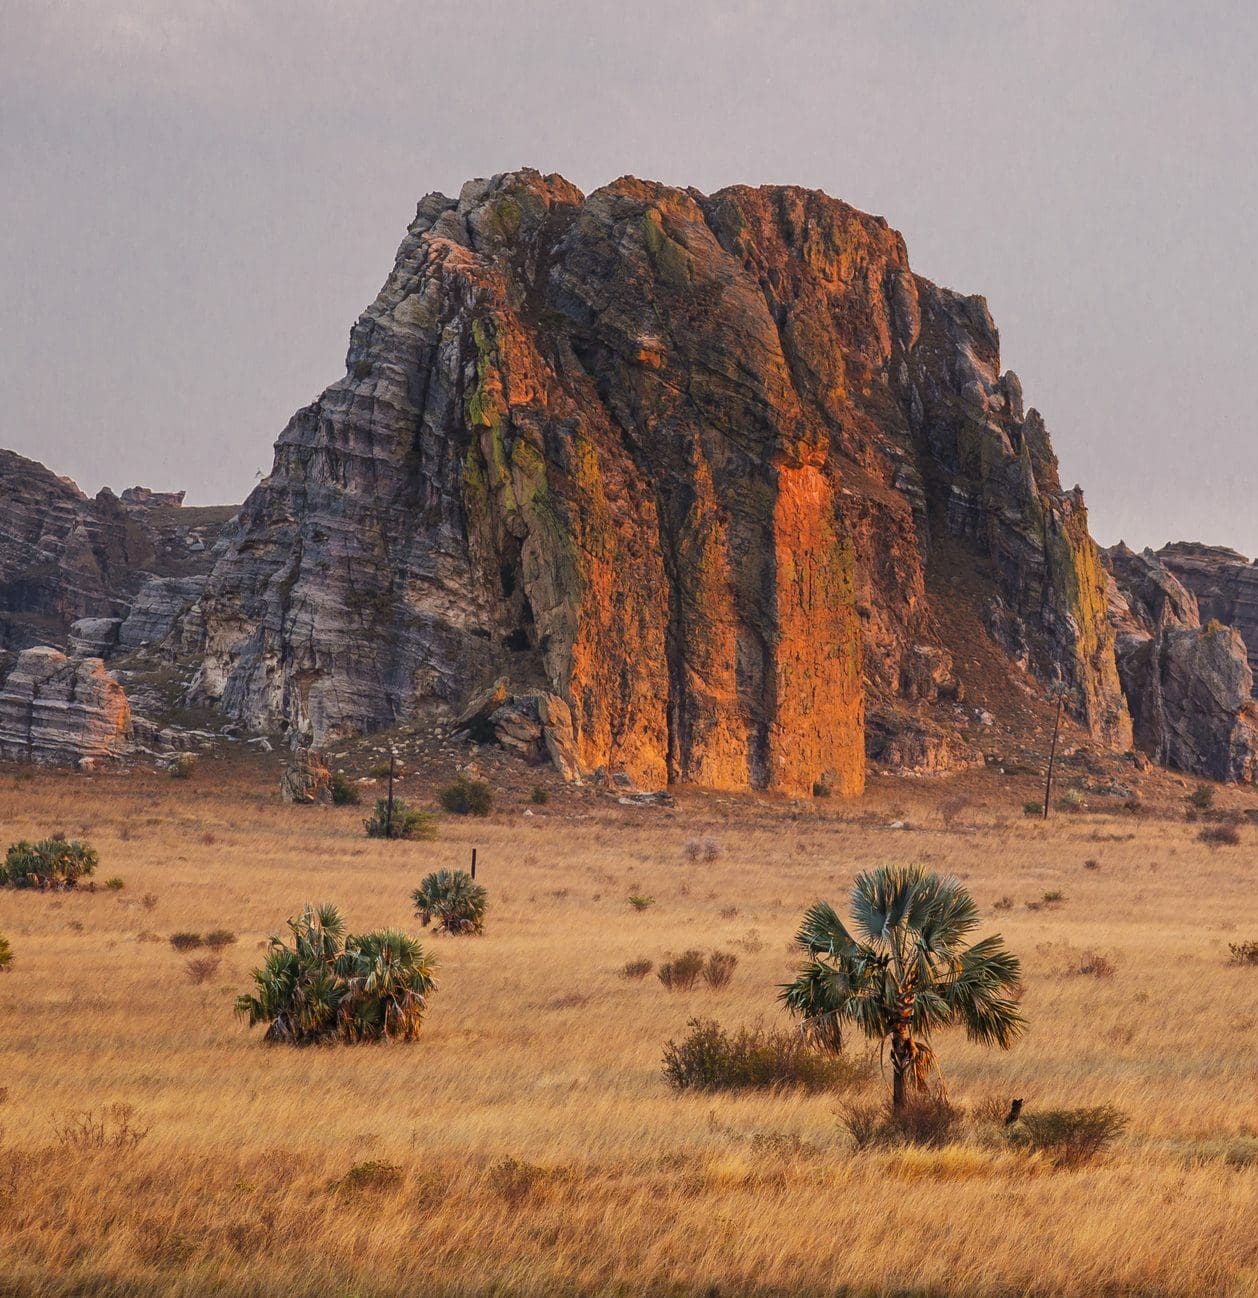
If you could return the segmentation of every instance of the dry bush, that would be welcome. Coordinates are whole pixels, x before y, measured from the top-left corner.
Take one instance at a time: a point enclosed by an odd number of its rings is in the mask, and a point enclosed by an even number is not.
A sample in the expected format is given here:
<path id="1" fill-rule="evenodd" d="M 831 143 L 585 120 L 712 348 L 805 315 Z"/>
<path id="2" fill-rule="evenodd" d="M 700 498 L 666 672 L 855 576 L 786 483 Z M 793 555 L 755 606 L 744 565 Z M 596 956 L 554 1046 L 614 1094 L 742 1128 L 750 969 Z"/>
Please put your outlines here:
<path id="1" fill-rule="evenodd" d="M 970 807 L 971 803 L 969 798 L 963 795 L 955 795 L 942 799 L 938 806 L 939 814 L 946 828 L 951 829 L 959 816 Z"/>
<path id="2" fill-rule="evenodd" d="M 661 964 L 656 976 L 669 991 L 687 991 L 692 989 L 703 975 L 707 960 L 701 951 L 691 949 Z"/>
<path id="3" fill-rule="evenodd" d="M 217 972 L 221 964 L 221 957 L 217 955 L 208 955 L 191 959 L 186 962 L 185 969 L 186 976 L 193 985 L 202 985 L 212 979 Z"/>
<path id="4" fill-rule="evenodd" d="M 1229 950 L 1231 957 L 1231 962 L 1238 965 L 1253 966 L 1258 966 L 1258 940 L 1248 940 L 1237 943 L 1229 943 Z"/>
<path id="5" fill-rule="evenodd" d="M 846 1089 L 864 1082 L 872 1071 L 868 1061 L 813 1049 L 799 1032 L 759 1027 L 726 1031 L 715 1020 L 695 1018 L 688 1021 L 688 1033 L 679 1041 L 670 1040 L 665 1047 L 663 1064 L 666 1081 L 675 1089 L 726 1090 L 793 1087 L 808 1091 Z"/>
<path id="6" fill-rule="evenodd" d="M 652 960 L 644 958 L 638 958 L 625 962 L 620 971 L 620 976 L 626 980 L 639 981 L 645 978 L 652 970 L 654 966 Z"/>
<path id="7" fill-rule="evenodd" d="M 964 1119 L 963 1113 L 942 1096 L 909 1093 L 902 1108 L 896 1109 L 889 1099 L 876 1103 L 847 1105 L 840 1113 L 840 1125 L 849 1135 L 857 1149 L 906 1145 L 941 1146 L 948 1143 L 958 1134 Z"/>
<path id="8" fill-rule="evenodd" d="M 148 1135 L 149 1128 L 139 1126 L 134 1108 L 127 1104 L 111 1104 L 66 1115 L 52 1121 L 55 1143 L 67 1148 L 83 1152 L 104 1150 L 125 1151 L 133 1149 Z"/>
<path id="9" fill-rule="evenodd" d="M 714 837 L 693 838 L 687 841 L 684 848 L 684 854 L 687 860 L 691 862 L 705 861 L 710 863 L 718 860 L 722 854 L 719 842 Z"/>
<path id="10" fill-rule="evenodd" d="M 1043 1154 L 1059 1167 L 1074 1167 L 1093 1161 L 1124 1131 L 1130 1121 L 1126 1114 L 1110 1105 L 1087 1108 L 1026 1113 L 1008 1129 L 1008 1139 L 1014 1147 L 1025 1152 Z"/>
<path id="11" fill-rule="evenodd" d="M 405 1180 L 405 1172 L 401 1166 L 381 1160 L 368 1160 L 354 1164 L 341 1176 L 327 1183 L 329 1192 L 346 1198 L 367 1193 L 377 1193 L 400 1189 Z"/>
<path id="12" fill-rule="evenodd" d="M 169 938 L 169 942 L 173 949 L 179 952 L 183 952 L 201 947 L 204 943 L 204 937 L 199 933 L 184 931 L 173 933 Z"/>
<path id="13" fill-rule="evenodd" d="M 732 953 L 713 951 L 709 955 L 703 969 L 703 978 L 711 989 L 724 989 L 731 981 L 738 962 L 738 957 Z"/>
<path id="14" fill-rule="evenodd" d="M 212 950 L 218 952 L 237 942 L 237 937 L 235 933 L 229 930 L 220 928 L 209 931 L 204 937 L 204 944 Z"/>
<path id="15" fill-rule="evenodd" d="M 1103 953 L 1090 949 L 1083 952 L 1074 970 L 1077 974 L 1101 979 L 1107 979 L 1113 977 L 1116 972 L 1116 966 L 1112 959 Z"/>
<path id="16" fill-rule="evenodd" d="M 1197 835 L 1197 840 L 1213 848 L 1224 846 L 1235 846 L 1240 844 L 1241 836 L 1238 826 L 1232 823 L 1223 823 L 1207 826 L 1201 829 Z"/>

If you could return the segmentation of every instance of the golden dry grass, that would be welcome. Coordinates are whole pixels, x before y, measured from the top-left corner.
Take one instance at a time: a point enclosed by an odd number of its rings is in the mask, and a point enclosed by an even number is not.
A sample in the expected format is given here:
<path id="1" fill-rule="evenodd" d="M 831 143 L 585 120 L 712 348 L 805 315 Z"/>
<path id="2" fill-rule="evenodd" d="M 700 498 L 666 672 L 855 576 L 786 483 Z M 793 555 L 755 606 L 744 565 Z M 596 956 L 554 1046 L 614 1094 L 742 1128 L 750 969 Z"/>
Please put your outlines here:
<path id="1" fill-rule="evenodd" d="M 362 809 L 287 809 L 275 799 L 273 766 L 204 764 L 189 783 L 145 775 L 0 777 L 0 841 L 59 829 L 89 837 L 126 890 L 52 896 L 0 890 L 0 930 L 12 939 L 17 961 L 0 985 L 0 1295 L 250 1295 L 631 1294 L 1247 1295 L 1258 1291 L 1258 972 L 1227 964 L 1227 941 L 1258 935 L 1253 840 L 1210 851 L 1180 819 L 1083 815 L 1024 823 L 1020 784 L 983 775 L 965 785 L 974 803 L 948 831 L 933 807 L 954 785 L 878 780 L 866 802 L 801 810 L 774 801 L 689 795 L 674 812 L 561 793 L 529 818 L 521 795 L 485 823 L 444 819 L 440 842 L 386 845 L 361 836 Z M 1101 1163 L 1067 1172 L 975 1138 L 941 1150 L 852 1152 L 836 1121 L 843 1095 L 674 1095 L 661 1081 L 661 1045 L 697 1013 L 734 1024 L 779 1021 L 774 992 L 793 965 L 788 942 L 804 906 L 820 895 L 841 902 L 857 869 L 907 859 L 959 874 L 1024 963 L 1030 1035 L 1009 1055 L 984 1051 L 951 1034 L 937 1042 L 954 1102 L 1023 1096 L 1029 1108 L 1116 1103 L 1132 1117 L 1128 1134 Z M 355 929 L 395 924 L 417 929 L 407 896 L 428 868 L 464 866 L 475 843 L 492 903 L 483 938 L 434 938 L 441 986 L 419 1044 L 302 1050 L 266 1047 L 231 1014 L 264 939 L 306 900 L 336 900 Z M 678 994 L 617 976 L 621 964 L 695 946 L 737 951 L 739 964 L 729 989 Z M 134 1148 L 79 1149 L 56 1134 L 66 1114 L 127 1104 L 147 1134 Z M 240 934 L 211 982 L 193 986 L 168 934 L 225 927 Z M 382 1184 L 329 1189 L 350 1167 L 372 1159 L 401 1169 Z M 1108 979 L 1068 973 L 1085 949 L 1105 953 L 1117 969 Z M 697 835 L 720 840 L 719 860 L 688 862 L 683 845 Z M 1025 904 L 1055 890 L 1066 900 L 1034 911 Z M 630 892 L 657 898 L 643 914 L 626 904 Z"/>

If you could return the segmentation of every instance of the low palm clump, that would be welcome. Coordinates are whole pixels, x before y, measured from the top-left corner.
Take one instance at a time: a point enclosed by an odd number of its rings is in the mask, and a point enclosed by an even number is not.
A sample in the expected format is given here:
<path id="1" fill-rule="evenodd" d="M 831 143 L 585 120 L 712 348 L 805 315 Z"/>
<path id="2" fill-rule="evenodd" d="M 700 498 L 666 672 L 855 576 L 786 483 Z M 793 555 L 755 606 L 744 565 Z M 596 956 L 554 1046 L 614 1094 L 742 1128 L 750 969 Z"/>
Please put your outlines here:
<path id="1" fill-rule="evenodd" d="M 431 840 L 437 837 L 438 819 L 437 814 L 413 808 L 400 799 L 378 799 L 372 816 L 364 821 L 367 836 L 371 838 L 414 840 Z"/>
<path id="2" fill-rule="evenodd" d="M 98 862 L 97 852 L 84 842 L 56 836 L 35 843 L 20 841 L 9 846 L 4 864 L 0 866 L 0 883 L 17 888 L 33 888 L 41 890 L 66 890 L 76 888 L 80 880 L 93 874 Z"/>
<path id="3" fill-rule="evenodd" d="M 998 935 L 967 943 L 980 918 L 972 897 L 955 879 L 928 873 L 917 867 L 885 867 L 858 875 L 851 894 L 854 936 L 827 902 L 818 903 L 807 912 L 796 940 L 810 957 L 793 982 L 783 989 L 781 999 L 815 1040 L 838 1049 L 844 1024 L 851 1024 L 872 1040 L 889 1044 L 895 1109 L 907 1105 L 907 1088 L 927 1093 L 936 1063 L 930 1039 L 936 1030 L 955 1025 L 963 1026 L 971 1040 L 1008 1049 L 1026 1027 L 1017 1005 L 1021 966 Z"/>
<path id="4" fill-rule="evenodd" d="M 434 922 L 438 929 L 451 934 L 482 933 L 487 903 L 487 890 L 464 871 L 442 869 L 426 876 L 412 895 L 416 910 L 425 928 Z"/>
<path id="5" fill-rule="evenodd" d="M 289 919 L 290 941 L 274 936 L 264 964 L 253 972 L 256 993 L 239 996 L 236 1010 L 251 1026 L 266 1022 L 265 1040 L 301 1045 L 337 1041 L 348 1043 L 387 1040 L 412 1040 L 419 1035 L 430 995 L 435 991 L 434 961 L 414 938 L 393 929 L 358 935 L 347 934 L 344 919 L 334 905 L 306 906 L 298 917 Z"/>

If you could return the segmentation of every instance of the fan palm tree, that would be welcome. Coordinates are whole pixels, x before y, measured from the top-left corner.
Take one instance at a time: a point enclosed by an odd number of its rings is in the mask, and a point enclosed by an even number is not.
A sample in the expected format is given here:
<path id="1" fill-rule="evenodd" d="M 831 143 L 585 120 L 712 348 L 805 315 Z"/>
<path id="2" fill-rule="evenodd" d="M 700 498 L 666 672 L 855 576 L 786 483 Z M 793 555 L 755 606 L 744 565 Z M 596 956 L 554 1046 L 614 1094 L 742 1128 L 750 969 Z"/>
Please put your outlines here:
<path id="1" fill-rule="evenodd" d="M 956 880 L 911 867 L 892 866 L 863 873 L 854 881 L 851 897 L 854 937 L 829 903 L 819 902 L 806 913 L 796 941 L 811 957 L 780 996 L 789 1011 L 802 1019 L 807 1035 L 836 1049 L 843 1024 L 852 1024 L 871 1039 L 889 1044 L 893 1079 L 893 1107 L 903 1108 L 908 1084 L 925 1091 L 935 1060 L 930 1040 L 935 1030 L 959 1024 L 973 1040 L 1007 1049 L 1026 1027 L 1015 1000 L 1020 984 L 1020 964 L 998 935 L 967 943 L 980 918 L 972 897 Z"/>
<path id="2" fill-rule="evenodd" d="M 390 1039 L 412 1040 L 418 1035 L 427 1006 L 427 997 L 435 989 L 435 962 L 414 939 L 397 930 L 385 930 L 350 938 L 336 964 L 337 973 L 345 980 L 347 994 L 340 1008 L 342 1034 L 350 1041 Z"/>
<path id="3" fill-rule="evenodd" d="M 427 875 L 412 895 L 417 912 L 425 928 L 435 920 L 438 927 L 449 933 L 482 932 L 487 904 L 487 890 L 464 871 L 442 869 Z"/>
<path id="4" fill-rule="evenodd" d="M 304 1044 L 337 1038 L 349 1042 L 398 1038 L 409 1041 L 417 1037 L 427 1006 L 427 998 L 435 988 L 434 962 L 414 939 L 393 930 L 347 936 L 344 920 L 335 905 L 306 906 L 300 915 L 288 921 L 292 944 L 273 936 L 264 964 L 253 972 L 256 993 L 239 996 L 235 1009 L 251 1025 L 267 1022 L 266 1041 Z"/>

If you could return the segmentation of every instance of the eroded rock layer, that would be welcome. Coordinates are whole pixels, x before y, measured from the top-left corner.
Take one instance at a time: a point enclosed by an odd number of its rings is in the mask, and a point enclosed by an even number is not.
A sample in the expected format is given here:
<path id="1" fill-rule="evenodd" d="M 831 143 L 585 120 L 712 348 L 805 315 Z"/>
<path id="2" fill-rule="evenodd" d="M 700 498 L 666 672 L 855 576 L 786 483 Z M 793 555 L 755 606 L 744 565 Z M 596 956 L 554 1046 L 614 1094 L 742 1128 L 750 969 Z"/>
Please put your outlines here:
<path id="1" fill-rule="evenodd" d="M 1062 492 L 1043 423 L 999 364 L 997 335 L 983 300 L 946 292 L 911 272 L 902 238 L 885 223 L 816 192 L 790 188 L 730 189 L 711 195 L 625 178 L 586 197 L 561 178 L 524 170 L 423 199 L 382 292 L 352 329 L 346 374 L 292 420 L 278 441 L 273 471 L 241 509 L 197 611 L 203 655 L 199 694 L 255 727 L 279 726 L 312 743 L 450 708 L 504 677 L 514 696 L 549 695 L 571 714 L 567 742 L 582 769 L 621 769 L 646 786 L 679 780 L 726 788 L 859 791 L 865 772 L 865 708 L 890 699 L 928 708 L 951 679 L 951 655 L 933 619 L 926 577 L 939 537 L 955 538 L 983 591 L 988 627 L 1014 661 L 1040 680 L 1064 680 L 1077 714 L 1101 741 L 1126 747 L 1131 732 L 1117 677 L 1102 574 L 1079 492 Z"/>

